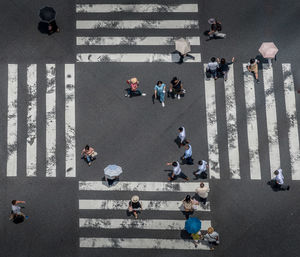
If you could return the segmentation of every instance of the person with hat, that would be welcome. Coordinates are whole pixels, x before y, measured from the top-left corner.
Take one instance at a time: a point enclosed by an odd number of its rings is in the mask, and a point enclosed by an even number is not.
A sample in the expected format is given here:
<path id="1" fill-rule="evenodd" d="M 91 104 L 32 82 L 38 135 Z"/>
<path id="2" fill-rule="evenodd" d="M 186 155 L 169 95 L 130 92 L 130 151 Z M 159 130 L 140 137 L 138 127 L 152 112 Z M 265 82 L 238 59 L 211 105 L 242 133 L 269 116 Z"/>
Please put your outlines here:
<path id="1" fill-rule="evenodd" d="M 139 201 L 139 196 L 135 195 L 133 196 L 132 197 L 130 203 L 129 201 L 128 211 L 129 213 L 133 213 L 133 214 L 137 220 L 138 216 L 137 213 L 141 211 L 142 210 L 142 206 L 140 202 Z"/>
<path id="2" fill-rule="evenodd" d="M 135 78 L 132 78 L 126 81 L 130 86 L 131 87 L 127 89 L 127 94 L 124 95 L 127 97 L 139 96 L 143 95 L 141 96 L 146 96 L 146 94 L 145 93 L 141 93 L 141 91 L 137 88 L 139 87 L 139 83 L 138 79 L 134 77 Z"/>
<path id="3" fill-rule="evenodd" d="M 213 227 L 209 227 L 207 230 L 207 233 L 203 236 L 203 240 L 207 242 L 210 246 L 210 250 L 214 250 L 214 245 L 218 245 L 219 243 L 219 235 L 216 231 L 215 232 Z"/>

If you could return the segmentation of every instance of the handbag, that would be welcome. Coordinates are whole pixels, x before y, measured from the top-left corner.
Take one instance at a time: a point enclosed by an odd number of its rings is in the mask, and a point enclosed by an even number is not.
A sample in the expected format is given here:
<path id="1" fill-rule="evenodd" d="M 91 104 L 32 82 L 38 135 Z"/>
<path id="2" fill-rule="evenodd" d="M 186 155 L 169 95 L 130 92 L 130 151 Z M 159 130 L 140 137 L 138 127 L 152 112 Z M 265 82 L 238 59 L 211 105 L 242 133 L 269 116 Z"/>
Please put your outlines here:
<path id="1" fill-rule="evenodd" d="M 91 155 L 92 157 L 96 157 L 98 154 L 98 153 L 94 151 Z"/>

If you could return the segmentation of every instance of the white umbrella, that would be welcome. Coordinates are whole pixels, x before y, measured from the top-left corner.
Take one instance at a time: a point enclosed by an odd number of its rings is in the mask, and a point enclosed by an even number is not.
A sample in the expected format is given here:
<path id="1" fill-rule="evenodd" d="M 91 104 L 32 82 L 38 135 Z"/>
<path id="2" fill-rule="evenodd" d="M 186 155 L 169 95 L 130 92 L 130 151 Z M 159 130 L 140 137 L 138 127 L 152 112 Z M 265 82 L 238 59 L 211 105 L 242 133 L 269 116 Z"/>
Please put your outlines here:
<path id="1" fill-rule="evenodd" d="M 113 179 L 114 177 L 118 176 L 123 172 L 121 167 L 116 165 L 108 165 L 104 170 L 104 174 L 109 178 Z"/>
<path id="2" fill-rule="evenodd" d="M 279 51 L 275 44 L 272 42 L 265 42 L 260 46 L 259 51 L 262 55 L 263 57 L 268 59 L 269 65 L 270 67 L 271 65 L 271 59 L 274 59 L 278 51 Z"/>
<path id="3" fill-rule="evenodd" d="M 181 38 L 175 41 L 175 49 L 179 52 L 184 55 L 185 54 L 191 51 L 190 43 L 185 39 L 183 38 Z"/>

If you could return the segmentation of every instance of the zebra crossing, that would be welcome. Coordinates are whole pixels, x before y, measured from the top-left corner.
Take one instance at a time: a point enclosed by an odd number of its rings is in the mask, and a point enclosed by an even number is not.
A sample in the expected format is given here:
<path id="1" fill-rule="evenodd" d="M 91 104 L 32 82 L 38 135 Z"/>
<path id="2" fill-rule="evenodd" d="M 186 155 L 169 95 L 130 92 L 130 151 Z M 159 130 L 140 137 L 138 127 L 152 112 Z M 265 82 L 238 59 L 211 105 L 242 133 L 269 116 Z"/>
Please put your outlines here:
<path id="1" fill-rule="evenodd" d="M 66 163 L 64 176 L 69 177 L 76 177 L 75 142 L 75 64 L 65 64 L 64 69 L 65 79 L 64 83 L 65 89 L 65 106 L 61 107 L 56 105 L 56 100 L 57 96 L 56 89 L 56 64 L 48 64 L 40 67 L 36 64 L 31 64 L 26 66 L 26 103 L 27 108 L 26 113 L 26 120 L 25 124 L 19 123 L 20 117 L 18 117 L 19 107 L 18 103 L 23 96 L 17 94 L 21 87 L 23 86 L 18 76 L 21 68 L 18 64 L 8 64 L 8 80 L 7 97 L 8 101 L 7 116 L 7 153 L 6 176 L 11 177 L 19 176 L 18 171 L 23 170 L 18 163 L 18 150 L 19 146 L 18 137 L 18 133 L 21 127 L 26 129 L 26 163 L 25 172 L 27 177 L 37 177 L 37 152 L 44 151 L 46 161 L 44 175 L 47 177 L 57 177 L 56 159 L 57 151 L 57 125 L 56 118 L 57 110 L 65 110 L 65 148 L 66 146 L 65 159 Z M 38 81 L 38 71 L 44 70 L 46 87 L 45 96 L 45 112 L 42 116 L 46 125 L 45 132 L 45 149 L 39 148 L 38 135 L 40 132 L 37 125 L 38 119 L 37 113 L 38 89 L 43 85 L 43 81 Z"/>
<path id="2" fill-rule="evenodd" d="M 76 25 L 77 35 L 76 39 L 77 51 L 77 62 L 163 62 L 170 63 L 179 61 L 179 55 L 175 53 L 170 53 L 175 50 L 175 40 L 181 37 L 183 30 L 193 49 L 199 49 L 200 44 L 199 29 L 199 22 L 197 18 L 198 10 L 198 4 L 92 4 L 88 4 L 76 4 L 76 10 L 77 16 Z M 129 46 L 132 52 L 101 52 L 102 46 L 109 46 L 113 47 L 122 46 Z M 201 55 L 198 51 L 190 53 L 196 58 L 194 60 L 186 58 L 185 62 L 197 63 L 201 62 Z M 160 19 L 144 19 L 145 14 L 152 17 L 157 17 L 157 14 L 163 14 L 164 20 Z M 150 49 L 154 46 L 160 46 L 168 50 L 159 51 L 154 53 Z M 139 19 L 126 19 L 126 14 L 134 13 Z M 125 20 L 113 19 L 116 14 L 124 15 Z M 178 19 L 166 19 L 173 14 L 177 14 Z M 115 36 L 104 36 L 109 32 L 113 32 Z M 139 52 L 140 46 L 144 46 L 145 52 Z M 109 19 L 102 19 L 103 14 L 109 15 Z M 185 20 L 187 14 L 195 19 Z M 164 31 L 164 35 L 158 35 L 158 31 Z M 101 17 L 95 21 L 94 17 Z M 101 32 L 101 36 L 96 35 Z"/>
<path id="3" fill-rule="evenodd" d="M 188 183 L 184 182 L 144 182 L 128 181 L 120 182 L 109 188 L 104 181 L 79 181 L 79 192 L 85 196 L 80 196 L 79 203 L 79 223 L 80 235 L 79 242 L 80 248 L 112 248 L 145 249 L 188 250 L 209 250 L 209 246 L 203 242 L 196 249 L 191 239 L 183 239 L 179 236 L 184 229 L 185 221 L 183 214 L 181 219 L 170 219 L 183 210 L 181 201 L 187 193 L 194 195 L 195 189 L 199 187 L 199 183 L 193 182 Z M 147 200 L 140 197 L 140 201 L 142 205 L 143 209 L 138 219 L 126 216 L 126 212 L 130 198 L 133 194 L 145 195 L 155 192 L 162 200 L 167 195 L 173 194 L 172 199 L 176 198 L 176 201 L 154 200 Z M 102 230 L 123 230 L 130 231 L 139 230 L 139 238 L 94 237 L 97 232 Z M 201 218 L 211 212 L 209 201 L 205 207 L 200 206 L 192 215 L 201 219 L 202 223 L 201 230 L 205 231 L 207 228 L 212 226 L 212 221 Z M 171 239 L 162 237 L 158 238 L 159 232 L 164 230 L 178 232 L 177 238 Z M 109 200 L 105 199 L 88 199 L 88 196 L 95 197 L 95 193 L 100 196 L 106 192 L 113 192 L 114 199 Z M 105 211 L 110 213 L 109 218 L 99 218 L 98 211 Z M 126 218 L 113 218 L 115 214 L 118 214 L 121 210 Z M 147 231 L 155 230 L 155 238 L 149 237 Z M 165 218 L 157 218 L 156 212 L 165 213 Z M 129 200 L 117 200 L 114 198 L 127 196 Z M 151 218 L 143 218 L 145 214 Z M 178 199 L 178 193 L 183 193 L 181 194 Z"/>
<path id="4" fill-rule="evenodd" d="M 262 67 L 263 82 L 255 86 L 253 75 L 247 71 L 247 64 L 243 64 L 242 69 L 243 73 L 247 123 L 248 147 L 248 152 L 250 164 L 250 180 L 260 180 L 262 176 L 261 163 L 259 144 L 259 127 L 260 125 L 257 120 L 255 91 L 258 87 L 262 87 L 264 91 L 266 120 L 267 128 L 267 139 L 269 151 L 269 155 L 270 177 L 274 177 L 273 172 L 281 166 L 279 138 L 278 133 L 277 111 L 280 106 L 276 106 L 277 101 L 274 90 L 273 67 L 264 63 Z M 300 173 L 299 166 L 300 158 L 299 137 L 298 124 L 296 114 L 296 97 L 291 64 L 283 63 L 281 67 L 283 79 L 282 87 L 284 88 L 285 110 L 286 118 L 288 122 L 288 135 L 289 151 L 291 170 L 291 180 L 300 180 Z M 241 157 L 239 153 L 239 133 L 237 119 L 237 108 L 234 81 L 234 70 L 241 70 L 236 64 L 233 64 L 228 73 L 228 80 L 224 81 L 225 91 L 226 118 L 228 142 L 228 156 L 231 179 L 241 179 L 241 173 L 240 169 Z M 216 99 L 215 91 L 216 89 L 214 78 L 208 79 L 204 78 L 205 88 L 208 149 L 208 154 L 210 170 L 210 178 L 221 179 L 220 162 L 220 152 L 224 149 L 219 149 L 218 126 Z M 204 70 L 207 67 L 205 63 Z"/>

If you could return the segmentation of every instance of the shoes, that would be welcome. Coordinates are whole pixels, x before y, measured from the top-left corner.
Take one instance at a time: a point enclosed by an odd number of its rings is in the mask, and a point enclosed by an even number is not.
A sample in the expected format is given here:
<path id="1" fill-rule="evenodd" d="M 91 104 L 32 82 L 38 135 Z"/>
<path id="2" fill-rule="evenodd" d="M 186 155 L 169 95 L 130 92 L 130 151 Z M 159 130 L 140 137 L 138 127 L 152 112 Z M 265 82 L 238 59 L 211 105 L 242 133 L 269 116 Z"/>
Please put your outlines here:
<path id="1" fill-rule="evenodd" d="M 188 181 L 189 181 L 189 178 L 187 178 L 183 180 Z"/>
<path id="2" fill-rule="evenodd" d="M 163 101 L 162 103 L 162 107 L 165 107 L 165 103 Z"/>
<path id="3" fill-rule="evenodd" d="M 91 166 L 91 162 L 89 162 L 88 165 Z"/>
<path id="4" fill-rule="evenodd" d="M 129 97 L 130 95 L 129 94 L 125 94 L 125 97 Z"/>
<path id="5" fill-rule="evenodd" d="M 288 192 L 290 188 L 290 187 L 289 185 L 287 188 Z"/>
<path id="6" fill-rule="evenodd" d="M 256 78 L 256 83 L 259 84 L 261 82 L 257 79 Z"/>
<path id="7" fill-rule="evenodd" d="M 26 216 L 25 215 L 25 219 L 28 219 L 30 217 Z"/>
<path id="8" fill-rule="evenodd" d="M 142 93 L 142 96 L 146 96 L 146 93 Z"/>
<path id="9" fill-rule="evenodd" d="M 178 93 L 178 97 L 177 95 L 178 100 L 180 100 L 180 95 Z"/>

